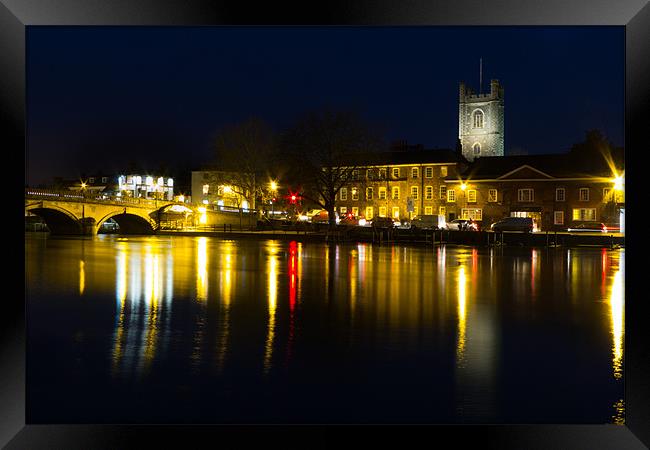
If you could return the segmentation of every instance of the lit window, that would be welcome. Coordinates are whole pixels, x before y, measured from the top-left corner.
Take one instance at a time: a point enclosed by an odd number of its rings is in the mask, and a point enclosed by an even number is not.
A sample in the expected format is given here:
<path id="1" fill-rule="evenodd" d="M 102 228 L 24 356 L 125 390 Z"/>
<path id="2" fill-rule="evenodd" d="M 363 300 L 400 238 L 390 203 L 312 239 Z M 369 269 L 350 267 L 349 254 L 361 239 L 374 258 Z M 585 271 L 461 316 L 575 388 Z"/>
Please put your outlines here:
<path id="1" fill-rule="evenodd" d="M 379 199 L 381 200 L 385 200 L 387 195 L 387 191 L 386 187 L 380 187 L 379 190 Z"/>
<path id="2" fill-rule="evenodd" d="M 565 201 L 565 189 L 563 188 L 557 188 L 556 191 L 556 201 Z"/>
<path id="3" fill-rule="evenodd" d="M 418 178 L 419 176 L 419 168 L 415 167 L 414 166 L 411 170 L 411 177 L 414 178 Z"/>
<path id="4" fill-rule="evenodd" d="M 102 183 L 107 183 L 108 181 L 108 177 L 102 177 Z"/>
<path id="5" fill-rule="evenodd" d="M 607 202 L 611 200 L 612 198 L 611 192 L 612 192 L 611 188 L 604 188 L 603 191 L 603 202 Z"/>
<path id="6" fill-rule="evenodd" d="M 400 198 L 400 188 L 396 186 L 392 188 L 392 199 L 394 199 L 395 200 Z"/>
<path id="7" fill-rule="evenodd" d="M 157 181 L 157 183 L 159 186 L 163 186 L 164 185 L 164 181 L 163 177 L 159 177 Z"/>
<path id="8" fill-rule="evenodd" d="M 374 216 L 374 214 L 373 207 L 369 206 L 370 207 L 366 207 L 365 214 L 365 219 L 367 220 L 371 220 Z"/>
<path id="9" fill-rule="evenodd" d="M 473 114 L 473 124 L 474 128 L 483 128 L 483 120 L 484 116 L 482 111 L 478 110 L 475 110 Z"/>
<path id="10" fill-rule="evenodd" d="M 443 185 L 441 185 L 440 188 L 440 200 L 446 200 L 447 198 L 447 186 Z"/>
<path id="11" fill-rule="evenodd" d="M 357 207 L 352 207 L 352 213 L 354 217 L 358 217 L 359 208 Z"/>
<path id="12" fill-rule="evenodd" d="M 367 168 L 366 173 L 367 178 L 371 180 L 374 179 L 374 170 L 372 169 L 368 169 Z"/>
<path id="13" fill-rule="evenodd" d="M 418 191 L 418 187 L 416 186 L 412 186 L 411 189 L 411 195 L 414 200 L 417 200 L 419 192 Z"/>
<path id="14" fill-rule="evenodd" d="M 386 207 L 384 206 L 380 206 L 379 209 L 379 216 L 382 217 L 386 217 Z"/>
<path id="15" fill-rule="evenodd" d="M 347 212 L 347 207 L 340 207 L 340 213 L 342 214 L 346 214 Z"/>
<path id="16" fill-rule="evenodd" d="M 468 202 L 474 203 L 477 201 L 476 190 L 468 190 L 467 193 Z"/>
<path id="17" fill-rule="evenodd" d="M 482 209 L 467 208 L 463 208 L 461 211 L 461 218 L 467 220 L 475 220 L 479 221 L 482 220 Z"/>
<path id="18" fill-rule="evenodd" d="M 341 188 L 340 191 L 340 200 L 347 200 L 347 188 Z"/>
<path id="19" fill-rule="evenodd" d="M 153 178 L 151 176 L 147 176 L 146 179 L 146 184 L 149 186 L 153 185 Z"/>
<path id="20" fill-rule="evenodd" d="M 398 207 L 393 207 L 392 210 L 392 217 L 396 219 L 399 219 L 400 215 L 400 208 Z"/>
<path id="21" fill-rule="evenodd" d="M 171 178 L 169 178 L 167 182 L 168 187 L 169 186 L 173 186 L 173 179 Z"/>
<path id="22" fill-rule="evenodd" d="M 373 189 L 372 187 L 368 187 L 367 189 L 366 187 L 366 199 L 368 200 L 372 200 L 373 198 Z"/>
<path id="23" fill-rule="evenodd" d="M 533 189 L 518 189 L 518 201 L 521 202 L 530 202 L 534 201 L 534 194 Z"/>
<path id="24" fill-rule="evenodd" d="M 89 181 L 90 184 L 93 184 L 95 182 L 95 178 L 94 177 L 90 177 L 88 181 Z"/>
<path id="25" fill-rule="evenodd" d="M 620 190 L 616 190 L 615 193 L 615 202 L 618 203 L 624 203 L 625 201 L 624 191 Z"/>
<path id="26" fill-rule="evenodd" d="M 353 180 L 358 180 L 359 175 L 358 170 L 357 171 L 356 169 L 352 171 L 351 178 Z"/>
<path id="27" fill-rule="evenodd" d="M 596 208 L 578 208 L 573 210 L 573 221 L 596 221 Z"/>
<path id="28" fill-rule="evenodd" d="M 400 176 L 400 168 L 393 168 L 392 170 L 393 178 L 399 178 Z"/>
<path id="29" fill-rule="evenodd" d="M 489 189 L 488 192 L 488 202 L 497 202 L 498 195 L 497 194 L 497 190 L 495 189 Z"/>
<path id="30" fill-rule="evenodd" d="M 432 215 L 433 207 L 429 206 L 425 207 L 425 215 Z"/>
<path id="31" fill-rule="evenodd" d="M 425 199 L 428 200 L 432 200 L 433 198 L 433 186 L 426 186 L 425 189 Z"/>
<path id="32" fill-rule="evenodd" d="M 359 199 L 359 195 L 358 190 L 355 186 L 355 188 L 352 188 L 352 200 L 357 200 Z"/>
<path id="33" fill-rule="evenodd" d="M 386 179 L 387 177 L 387 170 L 386 168 L 382 168 L 380 169 L 379 170 L 379 179 Z"/>
<path id="34" fill-rule="evenodd" d="M 564 211 L 554 211 L 554 225 L 563 225 L 564 223 Z"/>
<path id="35" fill-rule="evenodd" d="M 425 177 L 428 178 L 433 178 L 433 167 L 425 167 Z"/>
<path id="36" fill-rule="evenodd" d="M 447 201 L 450 202 L 455 202 L 455 190 L 453 189 L 448 189 L 447 192 Z"/>
<path id="37" fill-rule="evenodd" d="M 438 214 L 444 216 L 446 216 L 446 207 L 444 206 L 439 206 L 439 209 Z"/>
<path id="38" fill-rule="evenodd" d="M 209 184 L 204 184 L 202 188 L 203 194 L 208 194 L 209 190 Z"/>
<path id="39" fill-rule="evenodd" d="M 448 174 L 447 166 L 441 166 L 440 169 L 440 176 L 442 177 L 446 177 Z"/>
<path id="40" fill-rule="evenodd" d="M 580 188 L 579 191 L 579 200 L 582 201 L 589 201 L 589 188 Z"/>

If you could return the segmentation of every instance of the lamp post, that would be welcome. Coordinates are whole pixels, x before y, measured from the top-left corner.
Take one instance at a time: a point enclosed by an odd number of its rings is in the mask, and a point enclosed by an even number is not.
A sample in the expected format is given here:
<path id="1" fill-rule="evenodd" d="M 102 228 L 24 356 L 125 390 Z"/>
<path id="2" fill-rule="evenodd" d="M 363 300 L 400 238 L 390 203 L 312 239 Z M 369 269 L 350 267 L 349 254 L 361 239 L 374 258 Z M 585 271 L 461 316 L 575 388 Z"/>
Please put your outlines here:
<path id="1" fill-rule="evenodd" d="M 278 185 L 276 181 L 272 180 L 271 182 L 270 180 L 270 190 L 272 194 L 272 198 L 271 202 L 272 208 L 272 218 L 274 214 L 274 200 L 276 196 L 276 192 L 278 187 Z"/>

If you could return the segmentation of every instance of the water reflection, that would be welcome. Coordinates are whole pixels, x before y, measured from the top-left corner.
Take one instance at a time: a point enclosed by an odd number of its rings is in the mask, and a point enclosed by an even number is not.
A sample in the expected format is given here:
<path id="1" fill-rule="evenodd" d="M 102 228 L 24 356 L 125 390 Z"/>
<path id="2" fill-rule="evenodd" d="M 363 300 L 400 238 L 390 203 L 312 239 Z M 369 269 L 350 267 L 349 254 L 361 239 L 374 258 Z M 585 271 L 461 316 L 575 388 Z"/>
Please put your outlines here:
<path id="1" fill-rule="evenodd" d="M 610 307 L 612 338 L 613 341 L 612 350 L 613 357 L 612 358 L 613 374 L 616 379 L 620 379 L 623 374 L 622 366 L 623 362 L 624 317 L 624 254 L 620 257 L 618 270 L 614 273 L 609 303 Z"/>
<path id="2" fill-rule="evenodd" d="M 87 359 L 112 371 L 114 385 L 153 381 L 147 388 L 188 386 L 197 399 L 205 389 L 210 399 L 244 398 L 242 393 L 259 389 L 260 383 L 270 386 L 269 392 L 288 391 L 276 384 L 284 373 L 305 375 L 305 384 L 323 381 L 309 378 L 327 363 L 328 383 L 338 383 L 340 373 L 360 374 L 361 385 L 341 383 L 334 394 L 350 399 L 371 385 L 399 384 L 422 394 L 422 403 L 444 402 L 449 411 L 458 411 L 448 421 L 500 421 L 504 386 L 540 386 L 540 390 L 553 391 L 552 382 L 578 383 L 584 372 L 563 371 L 562 376 L 545 378 L 530 367 L 557 367 L 557 361 L 588 360 L 591 382 L 603 388 L 601 418 L 624 424 L 622 389 L 624 354 L 624 255 L 622 251 L 584 249 L 472 248 L 441 246 L 430 248 L 375 246 L 369 244 L 329 245 L 274 241 L 226 241 L 209 238 L 127 238 L 97 240 L 80 261 L 78 245 L 69 252 L 67 265 L 35 267 L 27 274 L 30 284 L 41 278 L 45 286 L 65 292 L 67 318 L 74 333 L 86 326 L 98 336 L 94 343 L 77 344 Z M 48 251 L 65 261 L 64 242 L 59 246 L 37 247 L 33 253 Z M 77 302 L 77 290 L 83 297 L 83 306 L 70 315 L 70 292 Z M 556 344 L 567 337 L 577 337 L 565 346 Z M 32 267 L 41 260 L 28 253 Z M 392 412 L 404 405 L 394 398 Z M 550 418 L 556 405 L 548 403 L 547 412 Z M 285 371 L 277 370 L 283 360 Z M 290 398 L 294 405 L 303 400 Z"/>

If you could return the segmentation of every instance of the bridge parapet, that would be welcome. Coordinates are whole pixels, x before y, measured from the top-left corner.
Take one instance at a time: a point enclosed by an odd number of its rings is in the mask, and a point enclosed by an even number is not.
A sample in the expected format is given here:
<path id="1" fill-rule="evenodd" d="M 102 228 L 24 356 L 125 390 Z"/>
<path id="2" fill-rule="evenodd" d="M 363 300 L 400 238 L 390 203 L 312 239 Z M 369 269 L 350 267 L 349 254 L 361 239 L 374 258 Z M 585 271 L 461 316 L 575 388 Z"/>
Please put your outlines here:
<path id="1" fill-rule="evenodd" d="M 106 194 L 85 192 L 44 189 L 27 188 L 25 191 L 26 198 L 37 199 L 57 200 L 83 202 L 95 202 L 120 205 L 134 205 L 149 208 L 157 208 L 162 205 L 176 203 L 172 201 L 160 199 L 150 199 L 126 197 L 110 196 Z"/>

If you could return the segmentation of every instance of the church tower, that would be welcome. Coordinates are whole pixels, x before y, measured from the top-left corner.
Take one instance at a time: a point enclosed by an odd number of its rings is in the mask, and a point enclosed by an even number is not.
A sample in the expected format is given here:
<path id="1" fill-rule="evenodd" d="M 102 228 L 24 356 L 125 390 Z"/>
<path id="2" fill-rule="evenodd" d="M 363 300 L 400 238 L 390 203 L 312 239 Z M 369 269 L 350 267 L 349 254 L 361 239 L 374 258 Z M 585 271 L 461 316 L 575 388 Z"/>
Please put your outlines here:
<path id="1" fill-rule="evenodd" d="M 463 155 L 467 160 L 472 161 L 477 157 L 498 156 L 504 156 L 504 90 L 498 80 L 492 79 L 490 85 L 490 92 L 485 94 L 481 93 L 475 94 L 472 89 L 466 86 L 464 82 L 460 82 L 459 111 L 459 138 Z"/>

